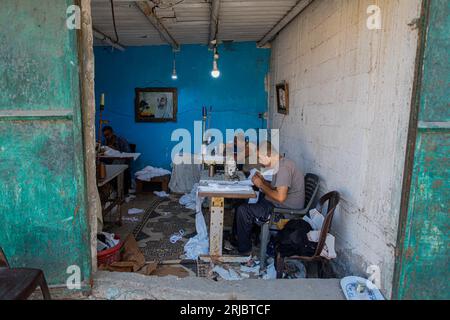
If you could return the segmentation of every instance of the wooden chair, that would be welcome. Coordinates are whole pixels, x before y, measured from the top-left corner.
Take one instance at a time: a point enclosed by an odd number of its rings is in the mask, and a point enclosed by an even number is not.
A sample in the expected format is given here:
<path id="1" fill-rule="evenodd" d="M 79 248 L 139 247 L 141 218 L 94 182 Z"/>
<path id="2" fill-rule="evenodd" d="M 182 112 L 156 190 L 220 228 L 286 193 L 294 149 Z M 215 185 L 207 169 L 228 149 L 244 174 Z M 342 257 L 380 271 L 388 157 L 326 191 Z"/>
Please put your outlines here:
<path id="1" fill-rule="evenodd" d="M 333 191 L 323 196 L 319 201 L 319 208 L 321 212 L 325 217 L 320 234 L 319 241 L 316 248 L 315 252 L 313 256 L 301 256 L 281 257 L 280 253 L 277 254 L 276 260 L 277 278 L 282 278 L 285 266 L 285 259 L 295 259 L 299 260 L 303 262 L 317 262 L 318 266 L 318 276 L 321 277 L 323 276 L 323 270 L 324 264 L 328 262 L 327 258 L 322 257 L 321 254 L 325 245 L 326 238 L 331 228 L 333 216 L 336 208 L 340 200 L 340 195 L 337 191 Z M 322 209 L 326 206 L 327 204 L 327 209 L 325 214 Z"/>
<path id="2" fill-rule="evenodd" d="M 0 300 L 26 300 L 33 294 L 37 287 L 40 287 L 45 300 L 50 300 L 51 298 L 49 290 L 43 271 L 38 269 L 18 268 L 10 268 L 7 260 L 1 247 L 0 249 Z"/>
<path id="3" fill-rule="evenodd" d="M 265 268 L 266 259 L 267 253 L 267 246 L 270 239 L 270 225 L 273 223 L 276 216 L 279 216 L 285 219 L 292 219 L 301 218 L 307 214 L 310 210 L 316 199 L 317 194 L 319 189 L 319 177 L 314 174 L 308 173 L 305 177 L 305 207 L 302 209 L 290 209 L 274 208 L 273 212 L 271 216 L 267 222 L 261 226 L 260 253 L 260 260 L 261 268 Z"/>

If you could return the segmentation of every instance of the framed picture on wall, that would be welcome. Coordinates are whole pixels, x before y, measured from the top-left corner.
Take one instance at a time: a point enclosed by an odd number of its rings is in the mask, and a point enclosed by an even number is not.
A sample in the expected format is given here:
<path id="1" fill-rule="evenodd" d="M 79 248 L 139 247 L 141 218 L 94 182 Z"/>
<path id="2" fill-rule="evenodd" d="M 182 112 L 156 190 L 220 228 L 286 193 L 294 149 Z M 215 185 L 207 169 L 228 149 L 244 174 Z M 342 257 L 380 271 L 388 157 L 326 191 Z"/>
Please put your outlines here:
<path id="1" fill-rule="evenodd" d="M 278 113 L 286 115 L 290 114 L 289 113 L 289 87 L 287 82 L 284 82 L 277 85 L 276 84 L 277 103 L 277 107 Z"/>
<path id="2" fill-rule="evenodd" d="M 177 122 L 177 88 L 136 88 L 135 91 L 136 96 L 135 99 L 135 122 Z"/>

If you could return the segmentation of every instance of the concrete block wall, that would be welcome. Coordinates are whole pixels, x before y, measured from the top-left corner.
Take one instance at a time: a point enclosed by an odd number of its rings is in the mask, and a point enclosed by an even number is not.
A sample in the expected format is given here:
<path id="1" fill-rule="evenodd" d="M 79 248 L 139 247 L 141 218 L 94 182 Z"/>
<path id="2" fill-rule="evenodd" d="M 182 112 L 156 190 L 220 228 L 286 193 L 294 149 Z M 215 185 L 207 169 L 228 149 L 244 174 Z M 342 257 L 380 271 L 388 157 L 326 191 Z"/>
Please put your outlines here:
<path id="1" fill-rule="evenodd" d="M 343 197 L 333 224 L 333 233 L 337 239 L 338 258 L 334 264 L 340 275 L 354 274 L 364 276 L 368 267 L 374 264 L 380 268 L 381 286 L 386 296 L 390 297 L 393 277 L 403 173 L 418 36 L 417 27 L 410 24 L 420 17 L 421 0 L 316 0 L 284 29 L 272 43 L 272 51 L 270 81 L 271 87 L 269 127 L 280 130 L 280 149 L 304 171 L 318 174 L 321 178 L 321 194 L 337 189 Z M 275 85 L 284 80 L 290 84 L 290 114 L 286 116 L 276 113 Z M 369 30 L 366 23 L 369 16 L 366 9 L 374 3 L 381 8 L 382 30 Z"/>

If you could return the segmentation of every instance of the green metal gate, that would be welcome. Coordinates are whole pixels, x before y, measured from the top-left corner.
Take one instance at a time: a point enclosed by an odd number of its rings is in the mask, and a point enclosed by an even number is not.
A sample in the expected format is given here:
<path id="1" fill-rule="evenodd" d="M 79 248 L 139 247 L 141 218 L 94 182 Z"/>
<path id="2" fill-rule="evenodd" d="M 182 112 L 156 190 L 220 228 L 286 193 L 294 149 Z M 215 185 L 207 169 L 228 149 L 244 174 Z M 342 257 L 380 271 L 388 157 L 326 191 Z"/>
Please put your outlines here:
<path id="1" fill-rule="evenodd" d="M 64 284 L 68 276 L 67 268 L 72 265 L 80 266 L 82 280 L 90 278 L 91 271 L 90 242 L 86 203 L 79 74 L 76 30 L 69 30 L 66 26 L 66 10 L 74 1 L 58 0 L 2 0 L 0 12 L 0 221 L 0 243 L 13 267 L 34 267 L 43 269 L 50 284 Z"/>
<path id="2" fill-rule="evenodd" d="M 450 299 L 449 277 L 450 273 L 449 260 L 450 156 L 450 43 L 449 39 L 450 29 L 450 2 L 446 0 L 424 1 L 424 11 L 422 25 L 422 36 L 420 50 L 418 57 L 418 65 L 407 158 L 405 173 L 404 191 L 399 239 L 399 247 L 393 297 L 399 299 Z"/>

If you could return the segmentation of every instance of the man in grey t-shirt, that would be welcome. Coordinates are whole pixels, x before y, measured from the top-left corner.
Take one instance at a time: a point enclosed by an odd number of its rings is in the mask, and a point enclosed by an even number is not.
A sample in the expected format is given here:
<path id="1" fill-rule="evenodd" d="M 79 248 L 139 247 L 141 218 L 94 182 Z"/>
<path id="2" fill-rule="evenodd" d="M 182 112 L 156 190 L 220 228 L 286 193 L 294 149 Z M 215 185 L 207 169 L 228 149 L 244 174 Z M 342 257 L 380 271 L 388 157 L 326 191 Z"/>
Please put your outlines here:
<path id="1" fill-rule="evenodd" d="M 297 169 L 294 162 L 284 158 L 279 155 L 278 151 L 273 148 L 270 142 L 266 142 L 261 145 L 261 150 L 267 150 L 266 154 L 258 152 L 258 160 L 265 168 L 274 170 L 274 174 L 271 182 L 266 181 L 262 175 L 258 173 L 253 177 L 252 182 L 262 193 L 257 204 L 243 204 L 237 208 L 235 216 L 234 235 L 237 239 L 238 249 L 241 254 L 245 255 L 250 253 L 252 249 L 251 236 L 251 231 L 254 223 L 261 224 L 266 222 L 274 207 L 278 207 L 294 209 L 302 209 L 304 206 L 305 197 L 304 174 Z"/>

